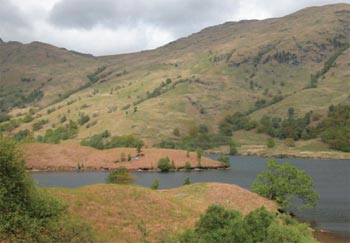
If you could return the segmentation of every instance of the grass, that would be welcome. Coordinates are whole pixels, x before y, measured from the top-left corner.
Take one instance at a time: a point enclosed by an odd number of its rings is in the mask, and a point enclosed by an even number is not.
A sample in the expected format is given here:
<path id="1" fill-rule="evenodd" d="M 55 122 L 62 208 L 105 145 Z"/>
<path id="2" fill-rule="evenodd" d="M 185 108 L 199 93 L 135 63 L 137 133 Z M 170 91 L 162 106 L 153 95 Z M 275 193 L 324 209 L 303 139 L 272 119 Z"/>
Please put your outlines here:
<path id="1" fill-rule="evenodd" d="M 220 204 L 228 208 L 239 210 L 245 214 L 263 205 L 270 210 L 276 210 L 276 204 L 237 186 L 225 184 L 213 183 L 206 184 L 194 184 L 173 189 L 165 190 L 154 190 L 137 186 L 113 185 L 93 185 L 75 189 L 57 188 L 45 189 L 65 200 L 70 204 L 69 213 L 76 217 L 93 222 L 93 226 L 97 239 L 101 242 L 126 242 L 130 243 L 137 242 L 142 238 L 138 225 L 142 222 L 144 222 L 143 226 L 150 232 L 148 239 L 153 240 L 160 239 L 165 236 L 169 236 L 181 232 L 188 227 L 192 227 L 194 223 L 210 204 Z"/>

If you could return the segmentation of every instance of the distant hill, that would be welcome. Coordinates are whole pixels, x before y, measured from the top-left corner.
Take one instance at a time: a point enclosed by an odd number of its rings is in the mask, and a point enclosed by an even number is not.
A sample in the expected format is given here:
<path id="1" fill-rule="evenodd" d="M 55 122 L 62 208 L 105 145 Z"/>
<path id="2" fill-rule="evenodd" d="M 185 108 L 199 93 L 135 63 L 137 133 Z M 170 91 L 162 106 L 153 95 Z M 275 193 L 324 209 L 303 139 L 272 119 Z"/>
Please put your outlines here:
<path id="1" fill-rule="evenodd" d="M 153 50 L 121 55 L 97 57 L 78 53 L 39 42 L 24 44 L 16 42 L 0 42 L 0 107 L 3 112 L 19 118 L 31 110 L 33 120 L 18 125 L 11 133 L 26 129 L 32 130 L 32 125 L 41 120 L 48 120 L 33 135 L 42 135 L 49 128 L 56 127 L 71 120 L 77 121 L 83 112 L 90 120 L 79 128 L 77 140 L 91 136 L 107 129 L 114 135 L 133 134 L 144 139 L 149 145 L 158 142 L 163 138 L 172 137 L 174 129 L 178 128 L 180 134 L 186 134 L 193 125 L 206 124 L 211 132 L 216 132 L 220 121 L 227 115 L 238 111 L 245 112 L 250 111 L 250 118 L 258 119 L 267 114 L 280 117 L 287 117 L 288 108 L 293 107 L 297 116 L 302 116 L 311 109 L 324 117 L 329 105 L 349 102 L 350 88 L 350 61 L 349 54 L 350 4 L 337 4 L 320 7 L 307 8 L 285 17 L 262 20 L 247 20 L 236 22 L 229 22 L 211 27 Z M 62 123 L 62 117 L 67 118 Z"/>

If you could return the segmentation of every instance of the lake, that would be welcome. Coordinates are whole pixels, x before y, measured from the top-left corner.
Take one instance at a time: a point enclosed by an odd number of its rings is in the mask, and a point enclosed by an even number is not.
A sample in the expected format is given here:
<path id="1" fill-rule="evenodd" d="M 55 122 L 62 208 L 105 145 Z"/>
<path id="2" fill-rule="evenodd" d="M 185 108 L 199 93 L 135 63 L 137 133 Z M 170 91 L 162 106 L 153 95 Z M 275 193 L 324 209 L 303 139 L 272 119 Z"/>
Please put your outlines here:
<path id="1" fill-rule="evenodd" d="M 311 223 L 314 228 L 327 231 L 334 232 L 345 240 L 340 242 L 349 242 L 350 234 L 350 160 L 328 160 L 287 158 L 285 159 L 275 159 L 280 162 L 289 162 L 298 168 L 303 170 L 313 178 L 314 184 L 314 188 L 320 195 L 319 203 L 317 207 L 313 209 L 307 209 L 295 214 L 300 218 Z M 251 156 L 230 156 L 231 169 L 225 170 L 212 170 L 185 172 L 171 172 L 167 173 L 153 172 L 132 172 L 135 178 L 134 183 L 142 186 L 149 187 L 156 178 L 160 183 L 160 188 L 171 188 L 180 186 L 188 176 L 190 179 L 191 183 L 200 182 L 221 182 L 225 183 L 236 184 L 249 190 L 252 183 L 255 179 L 260 171 L 266 168 L 265 164 L 266 158 L 255 157 Z M 106 177 L 109 172 L 41 172 L 32 174 L 39 186 L 50 187 L 78 187 L 91 184 L 104 183 Z M 215 159 L 217 155 L 208 156 Z"/>

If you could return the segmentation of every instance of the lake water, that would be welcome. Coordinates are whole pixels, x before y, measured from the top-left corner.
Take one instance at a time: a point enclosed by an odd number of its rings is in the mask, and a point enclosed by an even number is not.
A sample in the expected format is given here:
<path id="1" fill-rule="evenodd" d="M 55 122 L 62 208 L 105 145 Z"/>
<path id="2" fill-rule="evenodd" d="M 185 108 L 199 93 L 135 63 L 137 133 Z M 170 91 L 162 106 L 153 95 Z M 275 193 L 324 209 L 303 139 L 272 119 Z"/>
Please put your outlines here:
<path id="1" fill-rule="evenodd" d="M 313 178 L 314 184 L 314 188 L 320 195 L 319 203 L 316 208 L 303 210 L 301 213 L 296 212 L 297 216 L 311 223 L 317 229 L 333 232 L 340 236 L 345 240 L 340 242 L 349 242 L 350 234 L 350 160 L 334 160 L 302 159 L 288 158 L 286 159 L 275 159 L 280 162 L 289 162 L 298 168 L 303 170 Z M 132 172 L 135 178 L 134 183 L 142 186 L 149 187 L 156 178 L 160 181 L 160 188 L 171 188 L 181 186 L 186 177 L 190 178 L 191 183 L 200 182 L 221 182 L 225 183 L 236 184 L 244 188 L 250 189 L 251 184 L 255 179 L 260 171 L 266 168 L 265 164 L 266 158 L 246 156 L 230 156 L 231 169 L 227 170 L 214 170 L 170 173 L 150 172 Z M 41 172 L 39 173 L 33 173 L 33 178 L 37 181 L 39 186 L 52 187 L 78 187 L 91 184 L 104 183 L 106 177 L 109 172 Z M 217 155 L 211 155 L 210 157 L 215 159 Z"/>

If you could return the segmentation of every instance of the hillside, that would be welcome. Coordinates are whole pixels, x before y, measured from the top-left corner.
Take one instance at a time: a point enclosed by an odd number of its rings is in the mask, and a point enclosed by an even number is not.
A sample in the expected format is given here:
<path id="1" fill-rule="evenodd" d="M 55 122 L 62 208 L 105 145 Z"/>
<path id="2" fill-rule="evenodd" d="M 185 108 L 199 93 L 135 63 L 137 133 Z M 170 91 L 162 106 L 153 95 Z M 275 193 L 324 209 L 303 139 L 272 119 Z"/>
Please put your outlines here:
<path id="1" fill-rule="evenodd" d="M 212 204 L 219 204 L 231 209 L 238 210 L 245 214 L 264 205 L 269 211 L 274 211 L 277 209 L 275 203 L 246 190 L 234 185 L 215 183 L 207 183 L 205 184 L 194 184 L 173 189 L 165 190 L 153 190 L 136 186 L 114 185 L 98 185 L 88 186 L 76 189 L 65 189 L 61 188 L 45 189 L 68 201 L 70 205 L 69 211 L 73 216 L 84 219 L 84 221 L 91 222 L 98 242 L 139 242 L 142 238 L 142 233 L 139 227 L 140 223 L 149 233 L 148 240 L 159 240 L 170 235 L 181 232 L 188 227 L 192 227 L 201 214 Z"/>
<path id="2" fill-rule="evenodd" d="M 206 124 L 211 132 L 216 132 L 219 123 L 225 115 L 232 114 L 236 111 L 251 112 L 249 116 L 257 120 L 265 114 L 286 117 L 288 108 L 293 107 L 296 115 L 302 116 L 311 109 L 323 117 L 329 105 L 349 102 L 350 53 L 348 48 L 350 28 L 350 4 L 339 4 L 319 7 L 311 7 L 284 17 L 259 21 L 253 20 L 226 23 L 211 27 L 153 50 L 136 53 L 112 56 L 96 57 L 85 55 L 37 42 L 24 45 L 16 42 L 0 43 L 1 101 L 1 110 L 8 110 L 13 117 L 21 118 L 32 108 L 31 112 L 34 119 L 3 130 L 13 133 L 26 129 L 32 130 L 33 124 L 41 120 L 48 120 L 33 135 L 43 135 L 47 129 L 64 124 L 61 119 L 64 115 L 67 121 L 78 120 L 82 113 L 89 116 L 89 122 L 79 127 L 77 141 L 108 129 L 112 135 L 133 134 L 145 140 L 147 144 L 154 144 L 164 138 L 173 137 L 173 129 L 178 127 L 180 134 L 187 134 L 192 125 Z M 320 75 L 311 79 L 318 71 Z M 329 68 L 323 68 L 328 62 Z"/>

